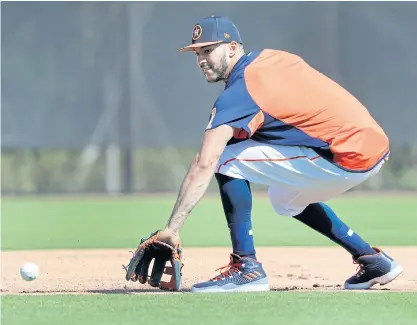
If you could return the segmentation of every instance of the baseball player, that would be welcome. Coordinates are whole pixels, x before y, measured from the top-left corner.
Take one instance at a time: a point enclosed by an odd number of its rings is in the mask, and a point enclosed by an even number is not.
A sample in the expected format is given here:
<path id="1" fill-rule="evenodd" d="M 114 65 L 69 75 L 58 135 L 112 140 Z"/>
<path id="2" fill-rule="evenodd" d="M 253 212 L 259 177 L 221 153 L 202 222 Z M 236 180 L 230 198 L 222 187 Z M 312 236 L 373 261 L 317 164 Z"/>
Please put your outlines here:
<path id="1" fill-rule="evenodd" d="M 233 248 L 229 264 L 215 276 L 207 281 L 193 285 L 192 292 L 269 291 L 269 286 L 266 273 L 256 257 L 251 220 L 252 199 L 250 183 L 267 184 L 270 203 L 279 215 L 291 217 L 322 234 L 345 249 L 359 266 L 359 271 L 344 283 L 345 289 L 367 289 L 378 283 L 382 285 L 391 282 L 403 271 L 402 267 L 380 249 L 371 246 L 340 219 L 330 207 L 323 202 L 344 193 L 378 173 L 389 154 L 389 140 L 382 129 L 358 100 L 336 83 L 310 66 L 299 56 L 282 51 L 268 49 L 245 53 L 238 29 L 228 18 L 220 16 L 211 16 L 198 21 L 192 32 L 192 43 L 179 51 L 194 52 L 200 69 L 209 83 L 223 81 L 226 87 L 215 102 L 203 138 L 201 147 L 187 172 L 171 215 L 165 228 L 142 240 L 128 266 L 126 279 L 150 284 L 161 289 L 180 290 L 182 262 L 180 231 L 187 217 L 203 196 L 214 174 L 217 180 Z M 164 273 L 172 276 L 170 282 L 161 282 Z M 148 275 L 149 263 L 155 258 L 152 274 Z M 172 266 L 165 267 L 169 260 Z"/>

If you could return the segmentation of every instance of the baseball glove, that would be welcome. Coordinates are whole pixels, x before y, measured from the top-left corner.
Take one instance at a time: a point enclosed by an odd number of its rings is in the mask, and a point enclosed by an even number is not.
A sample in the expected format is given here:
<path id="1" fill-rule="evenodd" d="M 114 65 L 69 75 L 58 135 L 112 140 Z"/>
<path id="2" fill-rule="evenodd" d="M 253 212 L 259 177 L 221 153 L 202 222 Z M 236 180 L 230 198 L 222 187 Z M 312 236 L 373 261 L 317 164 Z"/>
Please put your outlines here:
<path id="1" fill-rule="evenodd" d="M 123 266 L 126 271 L 126 281 L 138 281 L 143 284 L 147 282 L 153 287 L 158 287 L 163 290 L 178 291 L 181 289 L 181 271 L 183 266 L 181 244 L 176 245 L 175 247 L 168 243 L 159 240 L 160 230 L 158 230 L 146 238 L 142 238 L 140 243 L 129 263 L 128 266 Z M 171 275 L 170 281 L 168 282 L 161 281 L 163 274 Z M 149 278 L 148 271 L 150 264 L 154 258 L 154 265 L 150 276 Z M 171 266 L 165 266 L 168 261 L 170 262 Z"/>

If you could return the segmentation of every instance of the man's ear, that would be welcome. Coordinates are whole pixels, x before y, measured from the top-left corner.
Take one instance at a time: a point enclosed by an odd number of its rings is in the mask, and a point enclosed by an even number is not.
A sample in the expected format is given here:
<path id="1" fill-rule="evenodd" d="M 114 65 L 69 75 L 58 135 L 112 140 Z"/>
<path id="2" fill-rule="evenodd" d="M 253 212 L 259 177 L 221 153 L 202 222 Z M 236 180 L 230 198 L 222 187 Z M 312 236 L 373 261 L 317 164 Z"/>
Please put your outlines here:
<path id="1" fill-rule="evenodd" d="M 229 57 L 232 58 L 236 53 L 238 49 L 238 45 L 237 42 L 233 41 L 230 43 L 229 44 Z"/>

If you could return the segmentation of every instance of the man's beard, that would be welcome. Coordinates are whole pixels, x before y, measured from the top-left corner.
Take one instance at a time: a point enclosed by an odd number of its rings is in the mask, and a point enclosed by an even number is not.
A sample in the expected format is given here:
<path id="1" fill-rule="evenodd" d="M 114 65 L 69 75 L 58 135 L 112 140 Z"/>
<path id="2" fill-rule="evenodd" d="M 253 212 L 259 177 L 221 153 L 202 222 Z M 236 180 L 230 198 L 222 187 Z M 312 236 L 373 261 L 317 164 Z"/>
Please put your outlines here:
<path id="1" fill-rule="evenodd" d="M 211 67 L 212 73 L 212 75 L 206 80 L 210 83 L 213 83 L 224 80 L 227 80 L 227 70 L 228 66 L 227 63 L 226 56 L 223 56 L 220 61 L 218 67 Z"/>

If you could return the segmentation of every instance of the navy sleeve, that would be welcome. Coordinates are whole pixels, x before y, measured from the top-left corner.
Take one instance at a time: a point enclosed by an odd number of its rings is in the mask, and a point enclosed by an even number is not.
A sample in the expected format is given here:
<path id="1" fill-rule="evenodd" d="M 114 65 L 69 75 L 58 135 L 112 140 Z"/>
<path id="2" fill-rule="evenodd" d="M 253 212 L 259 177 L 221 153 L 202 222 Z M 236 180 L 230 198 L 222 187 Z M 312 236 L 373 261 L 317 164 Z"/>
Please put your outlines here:
<path id="1" fill-rule="evenodd" d="M 249 137 L 253 135 L 252 132 L 259 128 L 259 121 L 263 121 L 263 113 L 252 99 L 246 89 L 245 81 L 241 79 L 236 81 L 233 85 L 223 91 L 215 103 L 206 130 L 213 129 L 221 125 L 229 125 L 238 131 L 234 133 L 236 138 Z M 239 130 L 245 131 L 240 133 Z"/>

